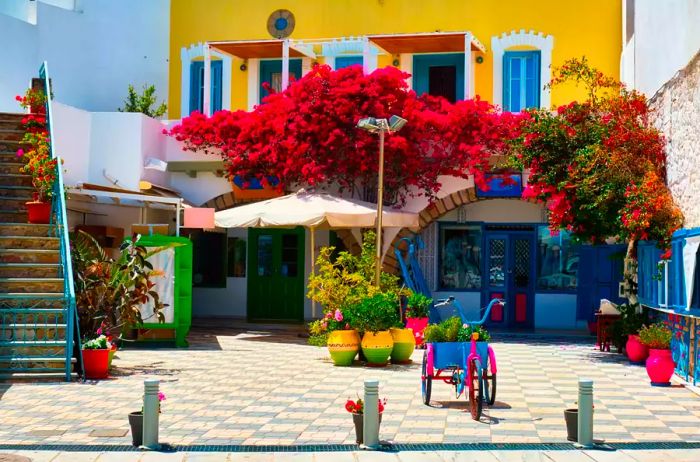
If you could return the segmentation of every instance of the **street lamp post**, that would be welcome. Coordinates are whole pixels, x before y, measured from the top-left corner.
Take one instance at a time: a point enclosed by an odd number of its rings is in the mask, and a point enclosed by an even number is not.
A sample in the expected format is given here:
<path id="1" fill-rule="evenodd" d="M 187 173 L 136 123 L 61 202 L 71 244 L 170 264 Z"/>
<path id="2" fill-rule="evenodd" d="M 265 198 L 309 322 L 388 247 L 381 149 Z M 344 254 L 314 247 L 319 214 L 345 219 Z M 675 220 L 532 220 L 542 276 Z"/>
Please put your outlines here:
<path id="1" fill-rule="evenodd" d="M 376 235 L 375 277 L 375 285 L 378 287 L 380 283 L 382 248 L 382 233 L 383 199 L 384 155 L 384 143 L 385 133 L 392 133 L 401 129 L 408 121 L 398 116 L 394 115 L 388 119 L 378 119 L 371 117 L 362 119 L 358 122 L 357 127 L 379 135 L 379 156 L 378 179 Z"/>

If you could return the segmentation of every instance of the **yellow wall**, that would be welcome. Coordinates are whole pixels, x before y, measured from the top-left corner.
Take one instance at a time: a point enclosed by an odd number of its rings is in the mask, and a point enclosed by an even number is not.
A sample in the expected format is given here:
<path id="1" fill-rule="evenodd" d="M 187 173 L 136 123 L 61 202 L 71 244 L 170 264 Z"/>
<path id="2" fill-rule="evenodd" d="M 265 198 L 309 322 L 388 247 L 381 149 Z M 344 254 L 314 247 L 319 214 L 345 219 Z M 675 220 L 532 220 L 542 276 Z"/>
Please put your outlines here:
<path id="1" fill-rule="evenodd" d="M 199 42 L 220 40 L 269 39 L 266 27 L 268 15 L 281 7 L 293 11 L 297 25 L 291 38 L 299 39 L 359 36 L 367 34 L 444 31 L 470 31 L 488 48 L 482 64 L 474 64 L 476 93 L 489 101 L 492 95 L 492 56 L 490 52 L 491 37 L 513 30 L 534 30 L 554 37 L 552 60 L 555 67 L 570 57 L 587 56 L 592 64 L 608 74 L 618 77 L 621 46 L 621 1 L 615 0 L 327 0 L 171 0 L 171 24 L 169 98 L 169 117 L 178 118 L 180 114 L 180 49 Z M 241 62 L 234 59 L 232 74 L 232 108 L 245 108 L 247 104 L 247 74 L 239 69 Z M 583 95 L 570 88 L 562 88 L 552 91 L 552 104 L 562 104 Z M 392 59 L 380 56 L 379 66 L 388 64 Z"/>

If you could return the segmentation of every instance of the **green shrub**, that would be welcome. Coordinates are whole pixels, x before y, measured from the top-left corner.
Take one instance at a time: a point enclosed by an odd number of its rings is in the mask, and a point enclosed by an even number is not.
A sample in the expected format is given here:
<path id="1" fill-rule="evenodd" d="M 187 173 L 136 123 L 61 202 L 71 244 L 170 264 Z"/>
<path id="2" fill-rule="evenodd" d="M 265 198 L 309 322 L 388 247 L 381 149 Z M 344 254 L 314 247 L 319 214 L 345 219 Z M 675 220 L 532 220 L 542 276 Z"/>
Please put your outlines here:
<path id="1" fill-rule="evenodd" d="M 424 331 L 424 342 L 429 343 L 436 343 L 445 342 L 446 337 L 445 332 L 442 326 L 438 324 L 431 324 L 426 327 Z"/>
<path id="2" fill-rule="evenodd" d="M 420 293 L 412 292 L 407 299 L 407 303 L 406 318 L 423 318 L 428 317 L 429 313 L 429 309 L 433 301 L 432 299 Z"/>
<path id="3" fill-rule="evenodd" d="M 649 326 L 644 326 L 639 330 L 640 341 L 650 349 L 669 349 L 672 336 L 672 331 L 662 323 L 657 323 Z"/>
<path id="4" fill-rule="evenodd" d="M 477 341 L 481 341 L 488 342 L 491 338 L 489 333 L 483 326 L 479 325 L 472 326 L 471 324 L 466 326 L 462 326 L 459 331 L 457 337 L 457 342 L 470 342 L 473 333 L 478 333 L 478 337 Z"/>
<path id="5" fill-rule="evenodd" d="M 133 85 L 129 85 L 127 98 L 124 102 L 124 108 L 118 108 L 118 112 L 140 112 L 147 116 L 155 118 L 162 117 L 168 109 L 164 101 L 158 107 L 154 108 L 152 106 L 157 103 L 157 99 L 155 95 L 155 85 L 144 85 L 143 92 L 140 96 L 136 91 Z"/>
<path id="6" fill-rule="evenodd" d="M 453 316 L 442 322 L 445 332 L 446 340 L 444 341 L 451 342 L 456 342 L 459 332 L 462 327 L 462 322 L 459 317 Z"/>
<path id="7" fill-rule="evenodd" d="M 354 308 L 351 322 L 351 326 L 360 332 L 375 332 L 386 330 L 392 327 L 396 327 L 401 326 L 398 308 L 398 296 L 394 293 L 378 293 L 372 296 L 362 299 L 358 305 Z"/>

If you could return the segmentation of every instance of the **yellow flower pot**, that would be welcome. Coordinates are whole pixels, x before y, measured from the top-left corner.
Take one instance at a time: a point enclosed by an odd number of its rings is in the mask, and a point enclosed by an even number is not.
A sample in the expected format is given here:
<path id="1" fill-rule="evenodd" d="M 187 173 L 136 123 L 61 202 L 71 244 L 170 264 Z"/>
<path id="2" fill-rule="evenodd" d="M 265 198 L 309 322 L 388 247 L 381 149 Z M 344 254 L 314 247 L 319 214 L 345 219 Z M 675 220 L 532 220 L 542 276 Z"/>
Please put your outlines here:
<path id="1" fill-rule="evenodd" d="M 374 366 L 385 366 L 392 351 L 394 345 L 391 333 L 387 330 L 374 333 L 370 332 L 366 332 L 363 336 L 361 344 L 363 352 L 367 361 L 367 365 Z"/>
<path id="2" fill-rule="evenodd" d="M 337 330 L 330 333 L 327 340 L 327 347 L 334 364 L 337 366 L 350 366 L 360 349 L 360 338 L 357 330 Z"/>
<path id="3" fill-rule="evenodd" d="M 391 328 L 390 332 L 392 336 L 394 344 L 391 354 L 391 360 L 395 363 L 410 363 L 411 361 L 410 357 L 415 348 L 415 337 L 412 329 L 408 328 Z"/>

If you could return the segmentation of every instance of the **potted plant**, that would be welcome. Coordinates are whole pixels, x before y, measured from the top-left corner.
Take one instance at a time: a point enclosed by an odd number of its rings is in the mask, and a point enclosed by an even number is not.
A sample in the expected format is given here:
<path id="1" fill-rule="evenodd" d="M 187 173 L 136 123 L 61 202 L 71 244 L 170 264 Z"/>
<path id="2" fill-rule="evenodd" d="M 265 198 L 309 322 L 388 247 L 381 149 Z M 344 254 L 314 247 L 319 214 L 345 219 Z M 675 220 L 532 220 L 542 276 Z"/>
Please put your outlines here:
<path id="1" fill-rule="evenodd" d="M 46 127 L 45 106 L 47 99 L 45 93 L 40 89 L 32 89 L 27 90 L 24 97 L 16 96 L 17 100 L 22 107 L 31 109 L 35 113 L 25 116 L 22 120 L 25 133 L 21 141 L 21 146 L 16 155 L 24 160 L 25 165 L 20 168 L 20 172 L 25 173 L 31 176 L 34 189 L 32 201 L 26 202 L 28 222 L 34 224 L 50 224 L 51 200 L 56 179 L 57 160 L 52 157 L 48 132 Z"/>
<path id="2" fill-rule="evenodd" d="M 400 323 L 398 313 L 398 296 L 393 292 L 385 293 L 380 293 L 365 298 L 354 308 L 353 325 L 358 331 L 363 332 L 361 346 L 368 365 L 373 366 L 385 366 L 394 346 L 393 338 L 389 330 L 392 327 L 397 327 Z"/>
<path id="3" fill-rule="evenodd" d="M 414 336 L 416 345 L 421 347 L 424 343 L 424 339 L 423 336 L 424 330 L 428 324 L 429 318 L 429 309 L 433 302 L 431 298 L 427 297 L 423 294 L 414 292 L 409 295 L 407 299 L 406 318 L 406 327 L 412 329 Z"/>
<path id="4" fill-rule="evenodd" d="M 645 310 L 641 310 L 638 303 L 633 304 L 625 303 L 617 307 L 620 313 L 620 319 L 616 321 L 613 327 L 614 341 L 616 345 L 624 343 L 627 357 L 633 363 L 643 363 L 646 359 L 648 355 L 648 348 L 639 341 L 638 332 L 647 320 L 647 315 Z"/>
<path id="5" fill-rule="evenodd" d="M 128 416 L 132 437 L 132 444 L 137 447 L 142 445 L 143 441 L 143 407 L 141 411 L 131 412 Z M 159 392 L 158 395 L 159 405 L 158 410 L 159 414 L 161 411 L 161 403 L 166 399 L 166 395 L 162 392 Z"/>
<path id="6" fill-rule="evenodd" d="M 348 400 L 345 405 L 345 409 L 352 414 L 356 435 L 356 444 L 363 444 L 363 427 L 364 407 L 364 403 L 362 399 L 356 400 L 358 401 Z M 386 398 L 378 400 L 379 424 L 380 425 L 387 400 Z"/>
<path id="7" fill-rule="evenodd" d="M 393 345 L 392 351 L 390 355 L 392 363 L 403 364 L 408 364 L 412 362 L 411 357 L 416 345 L 416 342 L 413 330 L 409 328 L 397 327 L 391 327 L 389 330 L 392 337 Z"/>
<path id="8" fill-rule="evenodd" d="M 360 348 L 360 337 L 356 330 L 351 328 L 349 321 L 340 309 L 337 309 L 333 312 L 327 312 L 322 319 L 314 321 L 310 326 L 310 331 L 312 335 L 321 336 L 326 335 L 326 345 L 334 365 L 339 366 L 350 366 L 357 355 Z"/>
<path id="9" fill-rule="evenodd" d="M 642 344 L 646 345 L 649 349 L 649 357 L 646 362 L 646 369 L 652 385 L 657 386 L 670 386 L 670 379 L 673 374 L 675 367 L 670 348 L 672 333 L 670 329 L 662 323 L 657 323 L 649 326 L 643 326 L 638 333 Z"/>
<path id="10" fill-rule="evenodd" d="M 98 337 L 83 342 L 82 346 L 83 368 L 86 379 L 103 379 L 108 377 L 108 367 L 109 353 L 111 346 L 105 335 L 99 330 L 97 330 Z"/>
<path id="11" fill-rule="evenodd" d="M 124 242 L 116 259 L 110 257 L 93 237 L 83 232 L 79 232 L 71 235 L 71 254 L 79 325 L 81 334 L 93 332 L 100 336 L 112 335 L 123 328 L 138 326 L 143 323 L 141 311 L 143 304 L 152 299 L 153 316 L 161 322 L 165 321 L 162 311 L 165 305 L 160 301 L 151 278 L 159 273 L 146 259 L 167 247 L 161 247 L 150 251 L 138 244 L 138 239 Z M 105 367 L 108 367 L 110 347 L 105 353 Z M 84 343 L 89 345 L 92 339 L 87 338 Z"/>

